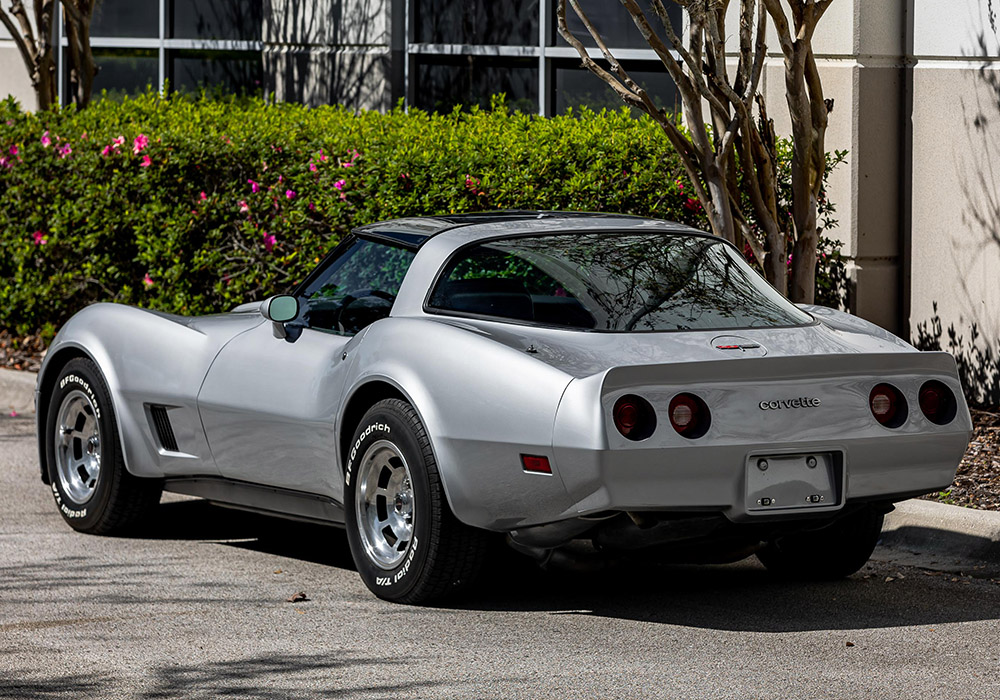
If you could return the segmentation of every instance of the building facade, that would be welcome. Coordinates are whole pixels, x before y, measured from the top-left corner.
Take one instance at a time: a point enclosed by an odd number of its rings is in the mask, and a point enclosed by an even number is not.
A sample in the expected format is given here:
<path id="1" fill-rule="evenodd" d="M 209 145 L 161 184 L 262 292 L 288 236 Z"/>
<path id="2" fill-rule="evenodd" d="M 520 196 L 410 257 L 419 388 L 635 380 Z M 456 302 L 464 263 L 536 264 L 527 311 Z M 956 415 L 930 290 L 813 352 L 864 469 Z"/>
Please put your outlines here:
<path id="1" fill-rule="evenodd" d="M 830 197 L 836 204 L 839 227 L 829 234 L 842 241 L 850 261 L 849 309 L 924 346 L 949 348 L 965 363 L 967 379 L 985 389 L 984 399 L 1000 403 L 1000 166 L 1000 49 L 993 0 L 835 0 L 820 23 L 814 45 L 827 96 L 835 100 L 827 140 L 828 150 L 847 149 L 848 161 L 831 175 Z M 487 104 L 492 93 L 505 92 L 512 106 L 548 116 L 579 105 L 618 106 L 617 98 L 584 69 L 555 31 L 555 0 L 102 0 L 94 20 L 92 45 L 101 67 L 94 89 L 124 94 L 168 82 L 178 90 L 220 85 L 225 90 L 261 91 L 278 99 L 316 104 L 340 102 L 359 108 L 387 109 L 401 99 L 421 108 L 447 110 L 458 104 Z M 593 0 L 583 3 L 623 64 L 666 108 L 678 104 L 673 86 L 617 2 Z M 16 49 L 0 33 L 0 94 L 12 93 L 29 106 L 34 99 Z M 761 85 L 780 132 L 789 132 L 784 106 L 782 63 L 774 36 L 768 42 L 774 52 Z M 60 77 L 65 80 L 64 57 L 60 57 Z M 684 20 L 675 7 L 678 28 Z"/>

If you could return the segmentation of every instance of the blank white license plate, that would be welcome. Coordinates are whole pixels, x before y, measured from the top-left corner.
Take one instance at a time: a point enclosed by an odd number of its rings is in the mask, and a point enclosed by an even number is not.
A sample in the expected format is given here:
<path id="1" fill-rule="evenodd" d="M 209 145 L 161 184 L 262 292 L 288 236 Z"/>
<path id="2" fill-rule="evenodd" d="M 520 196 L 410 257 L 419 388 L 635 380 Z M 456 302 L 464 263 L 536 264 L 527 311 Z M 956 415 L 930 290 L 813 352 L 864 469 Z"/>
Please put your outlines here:
<path id="1" fill-rule="evenodd" d="M 746 508 L 748 512 L 758 512 L 771 510 L 804 509 L 835 506 L 839 504 L 834 454 L 821 452 L 787 455 L 755 455 L 748 458 L 746 466 Z"/>

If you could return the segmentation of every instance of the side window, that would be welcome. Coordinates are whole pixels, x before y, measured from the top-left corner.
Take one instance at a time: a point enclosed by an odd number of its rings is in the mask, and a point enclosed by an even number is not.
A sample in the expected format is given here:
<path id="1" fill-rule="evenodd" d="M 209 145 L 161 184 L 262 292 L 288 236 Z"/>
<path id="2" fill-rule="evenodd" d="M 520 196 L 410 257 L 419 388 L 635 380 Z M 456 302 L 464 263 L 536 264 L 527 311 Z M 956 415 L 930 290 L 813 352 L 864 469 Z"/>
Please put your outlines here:
<path id="1" fill-rule="evenodd" d="M 309 284 L 300 297 L 301 320 L 307 327 L 352 336 L 372 323 L 388 316 L 403 279 L 415 255 L 411 250 L 375 242 L 357 239 L 339 255 Z"/>
<path id="2" fill-rule="evenodd" d="M 595 327 L 595 319 L 564 286 L 557 278 L 541 267 L 550 267 L 540 258 L 533 260 L 530 254 L 514 250 L 499 243 L 475 246 L 449 263 L 430 299 L 429 306 L 442 310 L 531 322 L 549 325 L 589 328 Z"/>

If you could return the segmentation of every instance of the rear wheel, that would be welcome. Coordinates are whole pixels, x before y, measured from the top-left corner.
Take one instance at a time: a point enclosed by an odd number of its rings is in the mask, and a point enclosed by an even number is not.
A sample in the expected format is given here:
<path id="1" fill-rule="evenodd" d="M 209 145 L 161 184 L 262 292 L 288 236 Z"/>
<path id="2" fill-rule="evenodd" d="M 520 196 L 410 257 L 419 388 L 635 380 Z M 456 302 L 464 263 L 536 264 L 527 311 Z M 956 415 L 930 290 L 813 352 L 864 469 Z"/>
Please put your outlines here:
<path id="1" fill-rule="evenodd" d="M 375 404 L 364 416 L 355 432 L 346 456 L 345 493 L 346 529 L 353 559 L 365 584 L 377 597 L 397 602 L 418 604 L 456 592 L 473 582 L 481 569 L 485 558 L 487 533 L 467 526 L 456 519 L 449 509 L 427 435 L 414 409 L 401 399 L 387 399 Z"/>
<path id="2" fill-rule="evenodd" d="M 879 540 L 884 518 L 883 514 L 867 508 L 847 516 L 820 530 L 783 536 L 768 542 L 757 554 L 758 559 L 769 571 L 785 577 L 808 580 L 831 580 L 846 577 L 858 571 L 869 560 Z"/>
<path id="3" fill-rule="evenodd" d="M 126 470 L 113 407 L 108 389 L 97 366 L 90 359 L 76 358 L 66 364 L 58 376 L 49 402 L 45 439 L 47 467 L 52 491 L 56 504 L 67 523 L 76 530 L 96 534 L 122 533 L 136 525 L 158 504 L 162 488 L 159 481 L 135 477 Z"/>

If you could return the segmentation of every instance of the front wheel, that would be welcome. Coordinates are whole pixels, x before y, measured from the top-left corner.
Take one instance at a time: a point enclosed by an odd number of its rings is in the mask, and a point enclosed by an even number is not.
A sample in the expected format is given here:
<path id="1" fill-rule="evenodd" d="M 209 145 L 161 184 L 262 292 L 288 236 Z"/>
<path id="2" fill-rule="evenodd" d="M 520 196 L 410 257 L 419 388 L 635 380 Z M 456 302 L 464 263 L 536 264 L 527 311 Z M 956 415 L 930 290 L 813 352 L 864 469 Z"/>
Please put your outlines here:
<path id="1" fill-rule="evenodd" d="M 346 456 L 345 483 L 345 509 L 347 535 L 353 559 L 365 584 L 378 597 L 395 602 L 418 604 L 456 592 L 474 581 L 484 562 L 487 535 L 458 521 L 449 510 L 428 437 L 414 409 L 401 399 L 387 399 L 377 403 L 367 412 L 355 431 Z"/>
<path id="2" fill-rule="evenodd" d="M 46 422 L 45 446 L 49 479 L 56 504 L 67 523 L 76 530 L 93 534 L 119 534 L 127 531 L 144 519 L 159 502 L 162 486 L 158 480 L 137 478 L 126 470 L 115 415 L 108 388 L 98 367 L 90 359 L 76 358 L 69 361 L 59 374 L 50 398 Z"/>
<path id="3" fill-rule="evenodd" d="M 878 542 L 885 515 L 875 510 L 866 508 L 842 518 L 822 529 L 779 537 L 767 543 L 757 554 L 758 559 L 771 572 L 785 577 L 806 580 L 832 580 L 846 577 L 858 571 L 870 558 Z"/>

